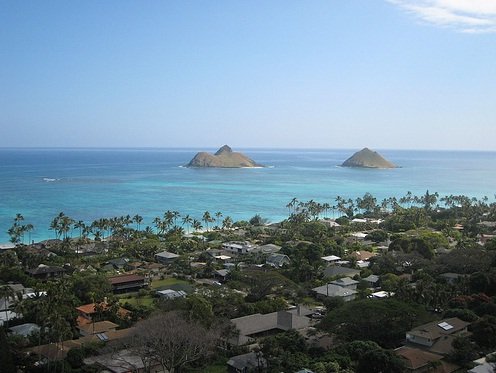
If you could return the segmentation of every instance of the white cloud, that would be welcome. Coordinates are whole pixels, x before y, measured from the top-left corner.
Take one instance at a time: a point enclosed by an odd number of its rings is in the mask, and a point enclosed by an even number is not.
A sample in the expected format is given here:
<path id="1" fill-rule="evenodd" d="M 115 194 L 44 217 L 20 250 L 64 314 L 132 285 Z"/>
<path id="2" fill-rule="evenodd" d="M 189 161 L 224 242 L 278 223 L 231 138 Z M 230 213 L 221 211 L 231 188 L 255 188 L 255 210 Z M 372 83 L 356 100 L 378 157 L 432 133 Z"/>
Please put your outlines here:
<path id="1" fill-rule="evenodd" d="M 471 33 L 489 33 L 496 32 L 496 0 L 387 0 L 387 1 L 400 7 L 424 21 L 435 25 L 452 28 L 462 32 Z"/>

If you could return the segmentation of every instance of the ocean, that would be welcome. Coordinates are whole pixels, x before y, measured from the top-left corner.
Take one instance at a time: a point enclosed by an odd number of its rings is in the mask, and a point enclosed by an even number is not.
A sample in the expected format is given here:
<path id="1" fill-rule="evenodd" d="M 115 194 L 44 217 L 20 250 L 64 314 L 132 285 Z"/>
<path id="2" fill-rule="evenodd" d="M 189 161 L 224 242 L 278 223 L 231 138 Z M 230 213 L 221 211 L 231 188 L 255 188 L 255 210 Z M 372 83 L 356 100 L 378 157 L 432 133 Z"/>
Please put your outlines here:
<path id="1" fill-rule="evenodd" d="M 235 220 L 248 219 L 257 214 L 271 221 L 280 221 L 288 216 L 286 205 L 294 198 L 303 201 L 312 200 L 333 205 L 337 196 L 354 199 L 368 192 L 375 196 L 379 202 L 386 197 L 402 197 L 409 191 L 416 195 L 437 192 L 441 195 L 460 194 L 480 198 L 486 196 L 493 202 L 496 191 L 496 152 L 384 150 L 377 149 L 385 158 L 402 167 L 395 169 L 355 169 L 338 167 L 342 162 L 358 150 L 244 149 L 234 149 L 244 153 L 256 161 L 270 167 L 249 169 L 190 169 L 184 167 L 198 150 L 217 151 L 212 149 L 13 149 L 0 149 L 0 243 L 9 241 L 7 231 L 17 213 L 23 214 L 26 223 L 35 225 L 30 238 L 36 241 L 54 237 L 54 232 L 48 229 L 51 221 L 60 211 L 72 218 L 90 223 L 97 218 L 140 214 L 144 219 L 142 226 L 151 225 L 155 216 L 162 216 L 166 210 L 175 210 L 201 220 L 204 211 L 209 211 L 212 215 L 219 211 Z"/>

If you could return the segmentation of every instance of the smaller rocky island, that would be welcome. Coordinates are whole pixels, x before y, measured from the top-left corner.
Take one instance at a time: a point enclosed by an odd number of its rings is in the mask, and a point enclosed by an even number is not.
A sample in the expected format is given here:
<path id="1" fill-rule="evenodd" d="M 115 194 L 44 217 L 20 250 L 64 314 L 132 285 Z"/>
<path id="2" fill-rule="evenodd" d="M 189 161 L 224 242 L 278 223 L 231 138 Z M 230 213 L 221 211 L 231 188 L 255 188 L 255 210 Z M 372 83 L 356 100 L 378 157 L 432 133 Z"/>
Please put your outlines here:
<path id="1" fill-rule="evenodd" d="M 345 167 L 368 168 L 397 168 L 397 166 L 384 158 L 378 153 L 367 148 L 365 148 L 353 154 L 350 158 L 343 162 L 342 166 Z"/>
<path id="2" fill-rule="evenodd" d="M 242 153 L 232 151 L 232 150 L 228 145 L 224 145 L 214 154 L 206 152 L 198 152 L 195 156 L 187 165 L 187 167 L 204 168 L 244 168 L 265 167 L 257 163 Z"/>

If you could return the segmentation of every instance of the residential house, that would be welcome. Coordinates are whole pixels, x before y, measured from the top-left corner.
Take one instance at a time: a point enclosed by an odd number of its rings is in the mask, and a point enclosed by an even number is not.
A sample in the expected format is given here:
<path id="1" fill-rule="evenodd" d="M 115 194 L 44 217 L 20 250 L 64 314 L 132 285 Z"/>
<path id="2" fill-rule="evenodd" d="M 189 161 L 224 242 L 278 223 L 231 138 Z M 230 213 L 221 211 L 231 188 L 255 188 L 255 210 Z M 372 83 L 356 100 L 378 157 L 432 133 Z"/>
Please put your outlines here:
<path id="1" fill-rule="evenodd" d="M 146 278 L 143 276 L 135 274 L 124 274 L 120 275 L 114 276 L 108 278 L 114 293 L 123 293 L 128 292 L 137 291 L 147 285 L 146 282 Z"/>
<path id="2" fill-rule="evenodd" d="M 98 322 L 93 322 L 91 323 L 78 326 L 76 327 L 79 329 L 81 336 L 96 335 L 96 334 L 105 333 L 111 331 L 115 331 L 118 326 L 118 325 L 109 321 L 100 321 Z"/>
<path id="3" fill-rule="evenodd" d="M 229 275 L 230 270 L 228 269 L 221 269 L 219 270 L 215 270 L 214 273 L 214 277 L 219 280 L 223 282 L 225 282 L 227 279 Z"/>
<path id="4" fill-rule="evenodd" d="M 323 272 L 323 274 L 325 278 L 343 277 L 353 277 L 360 274 L 360 270 L 355 269 L 342 266 L 334 265 L 335 266 L 330 266 L 326 268 Z"/>
<path id="5" fill-rule="evenodd" d="M 329 264 L 336 264 L 339 260 L 340 262 L 341 258 L 337 256 L 333 255 L 328 255 L 330 256 L 325 256 L 320 258 L 325 261 Z"/>
<path id="6" fill-rule="evenodd" d="M 338 297 L 342 298 L 346 302 L 355 299 L 357 292 L 356 290 L 340 286 L 332 283 L 327 283 L 329 284 L 318 287 L 311 289 L 319 297 Z"/>
<path id="7" fill-rule="evenodd" d="M 255 247 L 254 245 L 248 242 L 240 242 L 237 241 L 233 242 L 227 242 L 222 244 L 222 249 L 230 253 L 237 254 L 245 254 L 252 251 Z"/>
<path id="8" fill-rule="evenodd" d="M 268 244 L 264 245 L 258 246 L 253 249 L 254 252 L 259 252 L 265 254 L 271 254 L 279 252 L 281 250 L 281 246 L 280 246 L 273 244 Z"/>
<path id="9" fill-rule="evenodd" d="M 24 323 L 26 324 L 22 324 L 14 326 L 10 328 L 9 329 L 10 332 L 15 335 L 19 335 L 25 337 L 27 337 L 32 334 L 36 333 L 40 331 L 40 326 L 34 323 Z"/>
<path id="10" fill-rule="evenodd" d="M 106 262 L 101 268 L 101 270 L 106 271 L 123 271 L 130 260 L 126 258 L 115 258 Z"/>
<path id="11" fill-rule="evenodd" d="M 280 331 L 286 331 L 292 329 L 298 330 L 308 327 L 310 323 L 310 319 L 304 315 L 308 314 L 303 307 L 297 306 L 294 310 L 290 310 L 274 312 L 267 314 L 261 314 L 259 313 L 233 319 L 231 321 L 239 331 L 239 335 L 233 340 L 231 342 L 236 345 L 243 345 L 250 342 L 253 342 L 255 338 Z"/>
<path id="12" fill-rule="evenodd" d="M 280 268 L 284 266 L 284 265 L 288 265 L 290 264 L 290 260 L 288 256 L 283 254 L 274 253 L 274 254 L 269 255 L 266 260 L 266 264 L 270 265 L 273 267 Z"/>
<path id="13" fill-rule="evenodd" d="M 366 282 L 369 289 L 370 288 L 378 288 L 379 286 L 380 281 L 380 277 L 372 274 L 372 275 L 367 276 L 369 277 L 362 278 L 362 281 Z"/>
<path id="14" fill-rule="evenodd" d="M 468 373 L 492 373 L 496 372 L 496 361 L 493 360 L 496 356 L 496 352 L 487 355 L 481 358 L 474 361 L 472 362 L 475 366 L 471 369 L 466 372 Z M 492 358 L 492 360 L 488 362 L 489 358 Z"/>
<path id="15" fill-rule="evenodd" d="M 172 299 L 186 297 L 187 293 L 185 291 L 181 290 L 166 289 L 164 290 L 160 290 L 156 291 L 160 298 L 169 300 Z"/>
<path id="16" fill-rule="evenodd" d="M 437 354 L 419 349 L 403 346 L 394 350 L 394 351 L 403 361 L 408 372 L 417 373 L 422 373 L 426 372 L 435 373 L 449 373 L 454 372 L 461 367 L 459 367 L 444 360 L 442 355 Z"/>
<path id="17" fill-rule="evenodd" d="M 360 251 L 355 251 L 350 254 L 349 256 L 357 260 L 358 261 L 367 261 L 371 258 L 375 256 L 376 256 L 376 254 L 372 252 L 363 250 L 358 250 Z"/>
<path id="18" fill-rule="evenodd" d="M 262 353 L 253 351 L 248 353 L 231 357 L 227 362 L 227 373 L 252 373 L 264 371 L 267 367 L 267 362 Z"/>
<path id="19" fill-rule="evenodd" d="M 167 265 L 172 263 L 180 257 L 180 255 L 171 252 L 165 251 L 155 254 L 155 257 L 156 261 L 162 264 Z"/>
<path id="20" fill-rule="evenodd" d="M 351 278 L 347 277 L 343 277 L 341 278 L 330 282 L 331 284 L 340 286 L 346 289 L 349 289 L 356 290 L 357 286 L 358 283 L 359 285 L 359 281 L 356 281 Z"/>
<path id="21" fill-rule="evenodd" d="M 456 336 L 465 335 L 467 332 L 467 327 L 470 323 L 461 320 L 455 317 L 433 322 L 419 326 L 407 332 L 406 337 L 407 345 L 414 347 L 421 347 L 435 353 L 446 355 L 452 352 L 452 343 Z"/>
<path id="22" fill-rule="evenodd" d="M 112 307 L 106 301 L 99 303 L 93 303 L 82 305 L 75 308 L 78 313 L 77 320 L 77 325 L 80 326 L 88 324 L 92 322 L 96 314 L 100 313 L 101 314 L 107 312 Z M 117 316 L 122 319 L 130 318 L 130 311 L 122 307 L 117 306 Z"/>
<path id="23" fill-rule="evenodd" d="M 53 278 L 57 278 L 61 277 L 66 273 L 66 269 L 56 266 L 51 266 L 40 264 L 37 268 L 29 269 L 26 272 L 33 277 L 40 280 L 47 280 Z"/>

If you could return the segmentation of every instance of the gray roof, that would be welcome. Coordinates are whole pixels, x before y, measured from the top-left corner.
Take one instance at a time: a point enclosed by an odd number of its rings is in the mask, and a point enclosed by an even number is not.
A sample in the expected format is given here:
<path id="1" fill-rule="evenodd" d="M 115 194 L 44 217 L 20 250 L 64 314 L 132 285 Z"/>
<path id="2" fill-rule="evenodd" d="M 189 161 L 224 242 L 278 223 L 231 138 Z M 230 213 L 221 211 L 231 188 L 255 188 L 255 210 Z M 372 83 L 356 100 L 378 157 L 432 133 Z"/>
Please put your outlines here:
<path id="1" fill-rule="evenodd" d="M 183 297 L 184 297 L 188 294 L 186 292 L 181 290 L 166 289 L 164 290 L 160 290 L 155 293 L 159 294 L 159 295 L 164 298 L 171 299 Z"/>
<path id="2" fill-rule="evenodd" d="M 307 327 L 309 324 L 309 319 L 303 316 L 299 316 L 291 311 L 279 311 L 266 314 L 261 314 L 259 313 L 233 319 L 230 320 L 240 332 L 239 336 L 239 340 L 242 343 L 249 340 L 248 336 L 259 333 L 275 329 L 285 330 L 294 329 L 298 330 Z"/>
<path id="3" fill-rule="evenodd" d="M 379 276 L 371 274 L 371 275 L 367 276 L 369 277 L 363 278 L 363 280 L 371 283 L 375 283 L 379 281 Z"/>
<path id="4" fill-rule="evenodd" d="M 250 352 L 248 353 L 231 357 L 227 362 L 227 365 L 232 367 L 239 371 L 251 371 L 258 368 L 259 366 L 262 367 L 266 366 L 266 360 L 260 355 L 256 356 L 258 355 L 254 352 Z"/>
<path id="5" fill-rule="evenodd" d="M 486 362 L 473 368 L 467 371 L 469 372 L 466 373 L 494 373 L 496 370 L 496 363 L 488 363 Z"/>
<path id="6" fill-rule="evenodd" d="M 227 269 L 219 269 L 221 270 L 216 270 L 215 273 L 220 276 L 222 277 L 226 277 L 229 273 L 230 271 Z"/>
<path id="7" fill-rule="evenodd" d="M 266 259 L 266 263 L 271 264 L 278 265 L 276 266 L 281 266 L 286 263 L 289 263 L 290 261 L 289 257 L 287 255 L 274 253 L 275 254 L 268 255 L 270 256 Z"/>
<path id="8" fill-rule="evenodd" d="M 259 246 L 255 248 L 255 251 L 260 251 L 264 253 L 273 253 L 277 252 L 281 250 L 281 246 L 280 246 L 273 244 L 268 244 L 260 246 Z"/>
<path id="9" fill-rule="evenodd" d="M 336 265 L 331 265 L 324 270 L 324 275 L 325 277 L 346 276 L 352 277 L 358 274 L 360 274 L 360 271 L 352 268 L 344 267 Z"/>
<path id="10" fill-rule="evenodd" d="M 331 297 L 344 297 L 353 295 L 357 293 L 357 291 L 337 285 L 332 284 L 329 284 L 318 287 L 311 289 L 318 294 Z"/>
<path id="11" fill-rule="evenodd" d="M 161 252 L 154 255 L 157 257 L 159 257 L 167 259 L 171 259 L 178 258 L 180 255 L 166 251 Z"/>
<path id="12" fill-rule="evenodd" d="M 56 266 L 50 266 L 42 264 L 41 264 L 36 268 L 35 268 L 27 270 L 27 272 L 33 275 L 43 274 L 54 273 L 58 273 L 67 272 L 64 268 Z"/>
<path id="13" fill-rule="evenodd" d="M 355 285 L 359 283 L 358 281 L 354 280 L 349 277 L 345 277 L 331 282 L 331 284 L 333 284 L 345 287 L 346 286 Z"/>
<path id="14" fill-rule="evenodd" d="M 13 334 L 17 335 L 21 335 L 25 337 L 26 337 L 40 330 L 40 328 L 37 324 L 31 323 L 26 323 L 24 324 L 23 324 L 11 327 L 10 330 Z"/>

